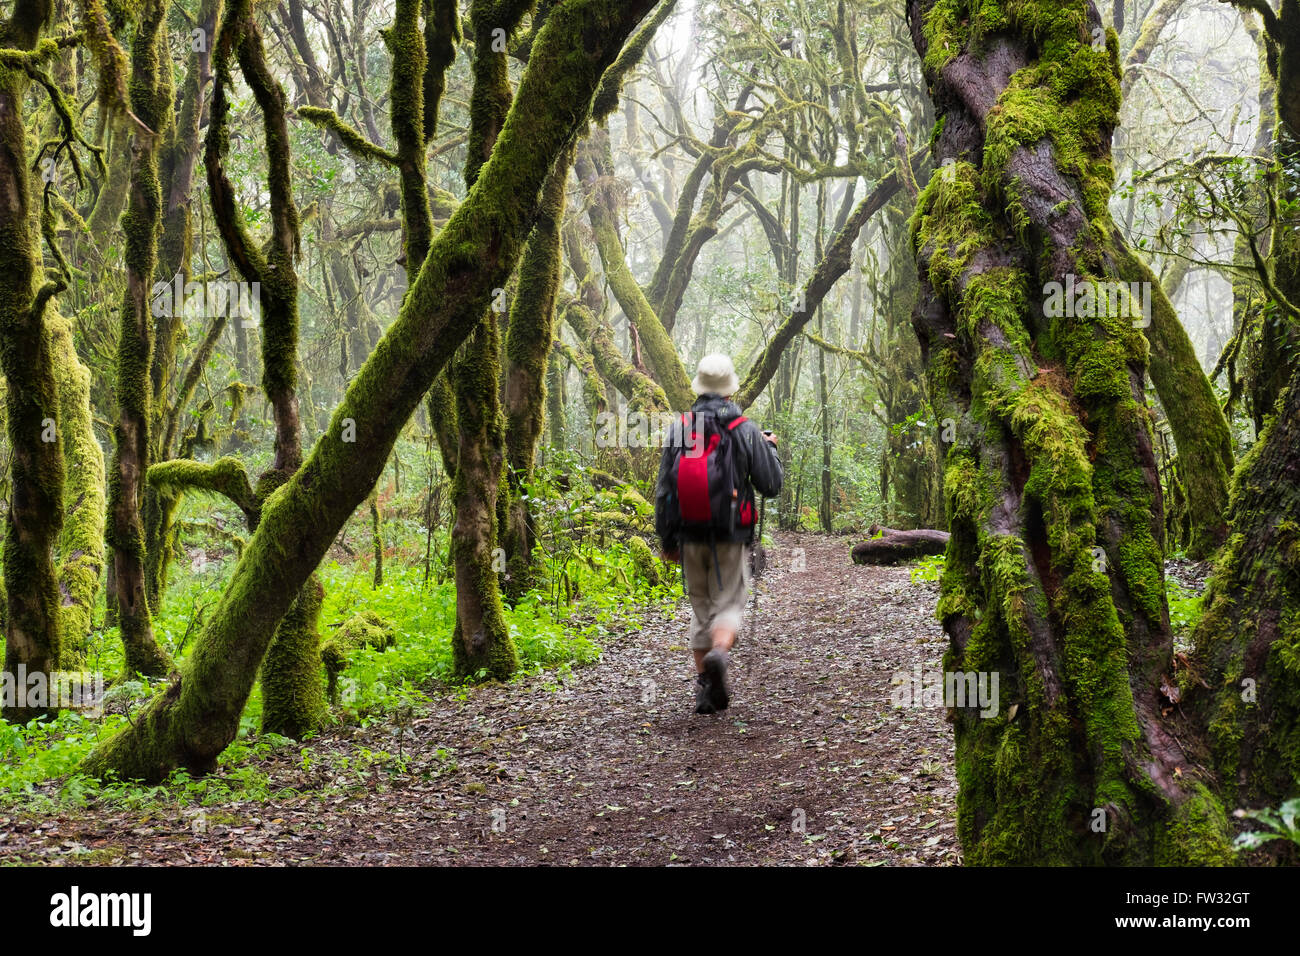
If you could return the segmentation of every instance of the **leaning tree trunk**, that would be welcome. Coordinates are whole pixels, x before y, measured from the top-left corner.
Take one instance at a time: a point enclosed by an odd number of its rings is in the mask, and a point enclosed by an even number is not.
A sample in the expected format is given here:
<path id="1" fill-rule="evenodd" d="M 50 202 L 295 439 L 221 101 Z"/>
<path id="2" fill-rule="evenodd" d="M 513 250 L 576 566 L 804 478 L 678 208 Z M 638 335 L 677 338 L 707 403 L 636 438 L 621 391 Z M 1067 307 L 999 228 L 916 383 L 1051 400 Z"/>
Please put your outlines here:
<path id="1" fill-rule="evenodd" d="M 143 479 L 149 464 L 150 381 L 153 341 L 151 294 L 157 257 L 157 236 L 162 220 L 162 196 L 158 172 L 158 147 L 171 117 L 171 65 L 164 27 L 166 0 L 150 0 L 141 11 L 132 44 L 130 98 L 132 111 L 148 129 L 135 132 L 127 210 L 123 217 L 127 279 L 121 307 L 115 389 L 118 409 L 109 484 L 107 535 L 113 565 L 114 603 L 125 653 L 124 675 L 164 676 L 171 668 L 171 660 L 155 639 L 145 585 L 145 548 L 141 512 L 144 492 Z"/>
<path id="2" fill-rule="evenodd" d="M 1115 228 L 1107 209 L 1113 180 L 1109 143 L 1120 103 L 1116 37 L 1103 33 L 1091 0 L 1036 0 L 1008 8 L 946 0 L 910 0 L 909 21 L 940 122 L 934 142 L 935 172 L 912 221 L 921 287 L 914 322 L 927 359 L 935 411 L 957 425 L 944 476 L 951 535 L 938 612 L 950 639 L 944 670 L 1000 675 L 1000 708 L 983 718 L 977 706 L 954 707 L 959 833 L 968 863 L 1163 863 L 1227 861 L 1226 819 L 1175 719 L 1162 716 L 1161 679 L 1171 669 L 1172 641 L 1163 589 L 1162 504 L 1145 398 L 1146 341 L 1123 309 L 1055 309 L 1051 283 L 1101 283 L 1116 279 Z"/>
<path id="3" fill-rule="evenodd" d="M 1232 439 L 1227 420 L 1190 339 L 1160 281 L 1135 252 L 1117 238 L 1113 246 L 1117 270 L 1124 281 L 1142 283 L 1150 290 L 1150 324 L 1146 334 L 1150 342 L 1149 372 L 1169 422 L 1177 448 L 1179 473 L 1187 494 L 1188 556 L 1195 560 L 1208 559 L 1227 537 L 1227 525 L 1225 521 L 1233 463 Z"/>

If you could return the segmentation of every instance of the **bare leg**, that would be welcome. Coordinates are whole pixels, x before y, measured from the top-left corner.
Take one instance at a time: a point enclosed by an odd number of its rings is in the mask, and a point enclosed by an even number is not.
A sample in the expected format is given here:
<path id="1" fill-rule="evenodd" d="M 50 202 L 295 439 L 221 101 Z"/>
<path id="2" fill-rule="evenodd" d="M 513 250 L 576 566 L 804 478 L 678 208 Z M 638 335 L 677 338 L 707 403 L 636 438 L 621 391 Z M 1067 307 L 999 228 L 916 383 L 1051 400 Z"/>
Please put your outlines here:
<path id="1" fill-rule="evenodd" d="M 720 649 L 728 652 L 731 650 L 737 636 L 736 631 L 729 628 L 721 627 L 716 627 L 711 632 L 711 637 L 713 645 L 713 649 Z M 702 659 L 703 653 L 697 652 L 701 657 L 696 659 Z"/>

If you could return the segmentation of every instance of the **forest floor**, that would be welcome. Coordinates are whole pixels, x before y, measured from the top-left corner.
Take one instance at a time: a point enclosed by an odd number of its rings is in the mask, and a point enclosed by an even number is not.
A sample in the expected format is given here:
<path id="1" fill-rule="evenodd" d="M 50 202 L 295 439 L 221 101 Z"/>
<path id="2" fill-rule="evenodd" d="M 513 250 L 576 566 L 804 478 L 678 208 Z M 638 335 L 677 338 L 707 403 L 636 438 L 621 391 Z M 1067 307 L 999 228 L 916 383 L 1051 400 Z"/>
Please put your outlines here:
<path id="1" fill-rule="evenodd" d="M 896 673 L 939 669 L 946 639 L 932 614 L 938 585 L 911 582 L 908 569 L 853 566 L 846 537 L 778 535 L 741 640 L 732 655 L 733 706 L 719 715 L 695 716 L 684 604 L 672 619 L 657 618 L 638 631 L 608 639 L 599 663 L 563 674 L 551 672 L 473 689 L 438 688 L 407 722 L 333 728 L 311 741 L 309 761 L 300 747 L 283 747 L 260 759 L 272 796 L 203 807 L 89 808 L 42 814 L 0 810 L 0 863 L 472 865 L 959 864 L 951 733 L 942 708 L 899 708 L 890 703 Z M 354 772 L 376 751 L 400 754 L 401 771 Z"/>

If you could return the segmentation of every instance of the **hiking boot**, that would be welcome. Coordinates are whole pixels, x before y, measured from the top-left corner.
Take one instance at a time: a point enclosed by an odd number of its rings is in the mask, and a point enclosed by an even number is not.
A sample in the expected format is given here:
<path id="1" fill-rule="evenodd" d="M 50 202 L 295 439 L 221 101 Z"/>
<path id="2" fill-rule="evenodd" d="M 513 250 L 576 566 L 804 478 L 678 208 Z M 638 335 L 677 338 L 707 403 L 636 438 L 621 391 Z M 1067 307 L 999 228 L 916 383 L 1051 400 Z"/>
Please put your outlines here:
<path id="1" fill-rule="evenodd" d="M 730 698 L 726 675 L 729 661 L 727 651 L 716 648 L 706 654 L 703 660 L 703 672 L 701 676 L 707 679 L 708 686 L 709 700 L 715 710 L 723 710 L 728 708 Z"/>
<path id="2" fill-rule="evenodd" d="M 711 683 L 705 673 L 697 674 L 696 689 L 696 702 L 695 714 L 710 714 L 716 711 L 711 699 Z"/>

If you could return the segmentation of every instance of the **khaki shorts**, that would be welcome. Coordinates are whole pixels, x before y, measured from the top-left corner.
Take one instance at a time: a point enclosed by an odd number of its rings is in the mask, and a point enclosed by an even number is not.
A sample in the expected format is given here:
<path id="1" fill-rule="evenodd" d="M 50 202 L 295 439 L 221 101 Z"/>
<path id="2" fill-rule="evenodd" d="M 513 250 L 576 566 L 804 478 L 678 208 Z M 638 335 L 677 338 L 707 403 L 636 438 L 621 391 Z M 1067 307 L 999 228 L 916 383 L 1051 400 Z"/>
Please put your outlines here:
<path id="1" fill-rule="evenodd" d="M 712 648 L 711 630 L 720 626 L 740 633 L 750 578 L 749 546 L 742 542 L 720 542 L 716 544 L 689 542 L 682 545 L 681 557 L 692 614 L 689 632 L 689 645 L 694 650 L 708 650 Z M 718 567 L 715 571 L 713 555 L 716 550 Z M 719 587 L 719 571 L 722 583 Z"/>

